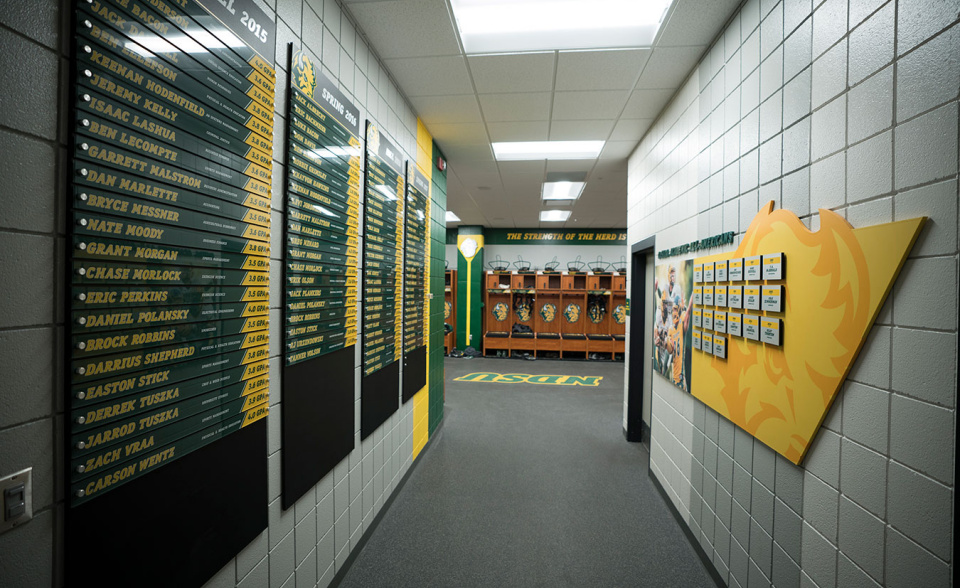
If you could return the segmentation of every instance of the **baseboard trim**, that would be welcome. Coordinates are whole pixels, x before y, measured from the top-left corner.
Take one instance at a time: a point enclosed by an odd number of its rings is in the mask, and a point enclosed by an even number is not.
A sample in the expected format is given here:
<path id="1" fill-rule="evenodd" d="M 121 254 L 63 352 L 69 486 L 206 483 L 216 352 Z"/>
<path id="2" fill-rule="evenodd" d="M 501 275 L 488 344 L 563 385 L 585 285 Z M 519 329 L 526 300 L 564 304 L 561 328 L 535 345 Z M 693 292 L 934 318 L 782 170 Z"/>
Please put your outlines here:
<path id="1" fill-rule="evenodd" d="M 698 538 L 696 538 L 679 511 L 675 506 L 667 493 L 665 489 L 655 475 L 652 469 L 648 469 L 648 476 L 654 486 L 660 494 L 664 502 L 670 510 L 687 539 L 718 588 L 726 588 L 727 584 L 725 580 L 720 575 L 713 563 L 711 558 L 704 551 Z"/>
<path id="2" fill-rule="evenodd" d="M 650 426 L 644 422 L 640 422 L 640 439 L 632 439 L 626 428 L 622 428 L 623 435 L 628 442 L 639 442 L 649 447 L 650 439 Z"/>
<path id="3" fill-rule="evenodd" d="M 433 434 L 428 440 L 419 454 L 382 507 L 369 526 L 345 560 L 344 564 L 337 572 L 327 588 L 335 588 L 339 586 L 370 538 L 415 469 L 435 442 L 441 437 L 446 414 L 444 415 Z"/>

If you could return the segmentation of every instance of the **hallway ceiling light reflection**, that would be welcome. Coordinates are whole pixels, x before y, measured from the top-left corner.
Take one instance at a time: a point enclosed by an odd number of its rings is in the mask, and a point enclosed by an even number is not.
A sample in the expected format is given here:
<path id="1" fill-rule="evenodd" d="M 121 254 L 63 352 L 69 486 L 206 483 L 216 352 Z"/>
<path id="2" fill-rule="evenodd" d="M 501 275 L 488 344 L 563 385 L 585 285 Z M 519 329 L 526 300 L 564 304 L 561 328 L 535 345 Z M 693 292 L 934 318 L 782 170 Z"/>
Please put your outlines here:
<path id="1" fill-rule="evenodd" d="M 351 146 L 330 146 L 325 148 L 307 151 L 305 152 L 313 158 L 321 159 L 331 159 L 336 158 L 349 159 L 349 158 L 358 156 L 362 153 L 359 148 Z"/>
<path id="2" fill-rule="evenodd" d="M 544 210 L 540 212 L 540 222 L 562 222 L 567 220 L 571 216 L 571 211 L 567 210 Z"/>
<path id="3" fill-rule="evenodd" d="M 513 161 L 532 160 L 597 159 L 605 143 L 604 141 L 537 141 L 535 142 L 494 142 L 492 145 L 496 159 L 500 161 Z"/>
<path id="4" fill-rule="evenodd" d="M 470 54 L 551 50 L 647 47 L 652 45 L 671 0 L 450 0 L 465 53 Z"/>
<path id="5" fill-rule="evenodd" d="M 392 192 L 390 187 L 385 185 L 376 185 L 375 189 L 383 195 L 387 201 L 393 201 L 397 200 L 397 196 L 395 192 L 395 187 Z"/>

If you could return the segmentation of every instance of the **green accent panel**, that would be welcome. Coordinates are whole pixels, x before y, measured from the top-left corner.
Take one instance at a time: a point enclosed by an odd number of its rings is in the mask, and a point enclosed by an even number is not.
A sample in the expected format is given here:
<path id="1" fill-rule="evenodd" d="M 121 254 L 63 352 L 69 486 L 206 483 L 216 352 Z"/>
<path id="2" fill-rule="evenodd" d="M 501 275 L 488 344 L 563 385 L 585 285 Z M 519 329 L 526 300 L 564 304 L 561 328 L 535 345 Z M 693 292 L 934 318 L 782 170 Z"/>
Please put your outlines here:
<path id="1" fill-rule="evenodd" d="M 437 157 L 442 156 L 434 142 L 432 158 L 434 165 L 432 174 L 430 238 L 431 278 L 428 287 L 434 298 L 429 301 L 430 325 L 429 365 L 428 380 L 429 393 L 428 414 L 428 437 L 432 437 L 443 418 L 444 410 L 444 375 L 443 330 L 444 270 L 445 249 L 444 234 L 447 195 L 446 171 L 442 172 L 436 168 Z"/>
<path id="2" fill-rule="evenodd" d="M 614 228 L 602 230 L 549 231 L 532 228 L 530 229 L 487 229 L 485 233 L 486 244 L 491 245 L 521 244 L 534 245 L 566 244 L 587 245 L 604 245 L 627 244 L 627 230 Z"/>
<path id="3" fill-rule="evenodd" d="M 447 182 L 447 170 L 441 171 L 436 166 L 437 161 L 441 156 L 445 161 L 446 158 L 440 150 L 435 141 L 433 144 L 433 155 L 432 159 L 433 163 L 432 180 L 438 187 L 440 193 L 442 193 L 444 208 L 446 204 Z"/>
<path id="4" fill-rule="evenodd" d="M 447 201 L 447 197 L 445 192 L 441 191 L 441 184 L 434 182 L 432 184 L 436 187 L 433 191 L 434 195 L 433 197 L 434 201 L 438 203 L 442 208 L 441 218 L 441 222 L 445 223 L 445 216 Z"/>
<path id="5" fill-rule="evenodd" d="M 457 229 L 446 229 L 446 244 L 451 245 L 457 245 L 457 233 L 458 235 Z"/>
<path id="6" fill-rule="evenodd" d="M 457 339 L 456 344 L 458 348 L 463 349 L 469 346 L 479 349 L 482 345 L 482 336 L 483 266 L 484 248 L 480 248 L 468 268 L 467 261 L 458 249 Z M 459 235 L 483 236 L 483 227 L 477 226 L 462 226 L 458 228 Z M 467 327 L 468 315 L 470 324 L 469 334 Z"/>

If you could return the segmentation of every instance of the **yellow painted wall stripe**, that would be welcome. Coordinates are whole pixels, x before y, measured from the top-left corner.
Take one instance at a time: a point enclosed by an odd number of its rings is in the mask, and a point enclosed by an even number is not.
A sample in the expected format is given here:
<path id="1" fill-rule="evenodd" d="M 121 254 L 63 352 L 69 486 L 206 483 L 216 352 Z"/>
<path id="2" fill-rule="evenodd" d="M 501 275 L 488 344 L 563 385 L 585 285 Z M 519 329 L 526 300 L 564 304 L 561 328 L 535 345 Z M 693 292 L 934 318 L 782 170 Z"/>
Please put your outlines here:
<path id="1" fill-rule="evenodd" d="M 426 368 L 427 384 L 413 396 L 413 436 L 412 459 L 416 460 L 428 440 L 429 435 L 430 373 L 430 314 L 429 309 L 426 314 L 425 325 L 425 340 L 427 351 Z M 432 200 L 432 148 L 433 138 L 419 118 L 417 124 L 417 166 L 420 172 L 425 175 L 430 186 L 427 203 L 426 217 L 428 225 L 432 222 L 431 212 Z M 430 254 L 432 246 L 430 236 L 432 226 L 427 232 L 426 284 L 429 292 L 431 280 L 431 269 Z M 429 298 L 423 302 L 430 308 L 430 302 Z"/>

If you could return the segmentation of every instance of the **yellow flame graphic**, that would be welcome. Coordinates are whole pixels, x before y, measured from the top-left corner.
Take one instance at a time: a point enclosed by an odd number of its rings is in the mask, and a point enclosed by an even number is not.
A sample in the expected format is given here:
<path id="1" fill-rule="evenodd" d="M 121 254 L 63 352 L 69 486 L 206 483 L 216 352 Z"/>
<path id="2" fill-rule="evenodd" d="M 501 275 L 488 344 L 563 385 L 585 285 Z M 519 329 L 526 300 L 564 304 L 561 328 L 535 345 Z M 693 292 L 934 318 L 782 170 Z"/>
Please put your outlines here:
<path id="1" fill-rule="evenodd" d="M 834 212 L 820 209 L 820 230 L 811 233 L 791 211 L 774 209 L 771 201 L 756 215 L 736 252 L 695 259 L 695 263 L 782 252 L 786 261 L 785 279 L 768 284 L 784 284 L 784 313 L 761 313 L 783 319 L 782 346 L 778 347 L 729 335 L 726 361 L 696 351 L 692 361 L 692 394 L 794 463 L 800 463 L 842 385 L 888 293 L 926 219 L 922 218 L 856 229 Z"/>

